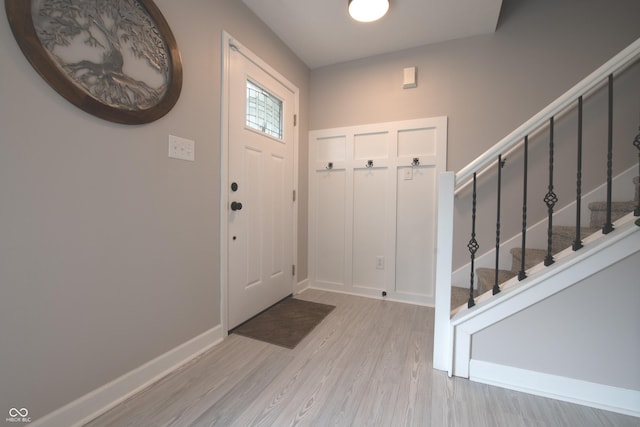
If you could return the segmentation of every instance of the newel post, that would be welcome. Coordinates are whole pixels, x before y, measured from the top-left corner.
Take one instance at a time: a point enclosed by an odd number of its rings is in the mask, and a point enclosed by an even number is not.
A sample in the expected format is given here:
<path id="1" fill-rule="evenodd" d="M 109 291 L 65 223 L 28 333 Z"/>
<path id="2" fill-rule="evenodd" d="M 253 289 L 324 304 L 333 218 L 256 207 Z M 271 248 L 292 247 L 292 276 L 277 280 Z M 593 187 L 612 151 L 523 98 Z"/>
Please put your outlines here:
<path id="1" fill-rule="evenodd" d="M 433 368 L 448 372 L 451 377 L 452 371 L 453 346 L 450 321 L 451 313 L 451 290 L 453 238 L 454 198 L 455 176 L 453 172 L 444 172 L 438 175 L 437 226 L 435 304 L 434 339 Z"/>

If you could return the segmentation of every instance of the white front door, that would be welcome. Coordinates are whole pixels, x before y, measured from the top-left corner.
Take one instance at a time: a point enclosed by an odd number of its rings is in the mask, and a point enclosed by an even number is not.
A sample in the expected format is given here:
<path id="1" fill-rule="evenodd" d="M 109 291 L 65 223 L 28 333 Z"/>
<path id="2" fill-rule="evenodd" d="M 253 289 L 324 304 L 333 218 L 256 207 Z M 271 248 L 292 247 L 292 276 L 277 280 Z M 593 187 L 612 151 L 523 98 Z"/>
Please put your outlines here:
<path id="1" fill-rule="evenodd" d="M 228 144 L 228 188 L 222 190 L 228 192 L 227 220 L 228 300 L 228 329 L 233 328 L 292 293 L 293 287 L 293 269 L 294 167 L 294 123 L 295 97 L 293 92 L 262 67 L 256 64 L 255 58 L 242 49 L 231 47 L 229 51 Z"/>

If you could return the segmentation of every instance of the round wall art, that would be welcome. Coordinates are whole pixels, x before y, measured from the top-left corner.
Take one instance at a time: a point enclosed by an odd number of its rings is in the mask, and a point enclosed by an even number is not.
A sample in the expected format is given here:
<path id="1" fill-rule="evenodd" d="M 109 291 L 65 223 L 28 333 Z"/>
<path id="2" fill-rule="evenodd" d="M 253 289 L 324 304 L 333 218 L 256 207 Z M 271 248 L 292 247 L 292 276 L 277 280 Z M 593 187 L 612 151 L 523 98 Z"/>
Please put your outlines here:
<path id="1" fill-rule="evenodd" d="M 182 84 L 182 65 L 176 42 L 168 24 L 152 0 L 5 0 L 6 13 L 14 35 L 21 49 L 34 68 L 57 92 L 79 108 L 102 119 L 125 124 L 141 124 L 153 121 L 165 115 L 178 101 Z"/>

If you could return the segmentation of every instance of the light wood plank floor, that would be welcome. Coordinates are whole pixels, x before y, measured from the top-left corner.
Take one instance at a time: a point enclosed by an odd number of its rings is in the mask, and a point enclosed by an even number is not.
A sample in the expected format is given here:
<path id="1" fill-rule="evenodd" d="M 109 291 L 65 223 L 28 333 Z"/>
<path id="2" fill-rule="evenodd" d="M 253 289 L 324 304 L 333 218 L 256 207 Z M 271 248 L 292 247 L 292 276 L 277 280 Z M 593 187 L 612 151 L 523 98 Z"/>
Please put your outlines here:
<path id="1" fill-rule="evenodd" d="M 433 309 L 429 308 L 308 289 L 297 298 L 335 305 L 336 309 L 292 351 L 233 334 L 205 354 L 89 423 L 87 427 L 116 426 L 412 426 L 471 426 L 475 427 L 560 426 L 640 426 L 640 419 L 453 378 L 432 369 Z"/>

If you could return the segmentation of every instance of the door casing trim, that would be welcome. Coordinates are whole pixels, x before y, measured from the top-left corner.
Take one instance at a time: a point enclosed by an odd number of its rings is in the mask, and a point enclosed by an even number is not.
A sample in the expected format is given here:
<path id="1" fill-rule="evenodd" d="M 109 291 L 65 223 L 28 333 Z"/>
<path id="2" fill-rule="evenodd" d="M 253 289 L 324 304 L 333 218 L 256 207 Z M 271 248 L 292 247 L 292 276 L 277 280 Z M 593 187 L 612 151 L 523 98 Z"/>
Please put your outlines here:
<path id="1" fill-rule="evenodd" d="M 220 174 L 220 322 L 224 336 L 228 336 L 228 224 L 227 217 L 229 200 L 228 196 L 229 180 L 229 107 L 230 95 L 229 84 L 230 62 L 230 50 L 232 45 L 240 51 L 247 58 L 291 91 L 294 96 L 293 112 L 298 118 L 298 123 L 294 126 L 293 141 L 293 190 L 298 194 L 299 156 L 299 89 L 273 68 L 227 32 L 222 30 L 222 59 L 221 97 Z M 297 254 L 298 230 L 298 195 L 297 199 L 293 201 L 293 222 L 292 226 L 293 260 L 294 265 L 298 265 Z M 297 268 L 292 278 L 292 294 L 297 282 Z"/>

